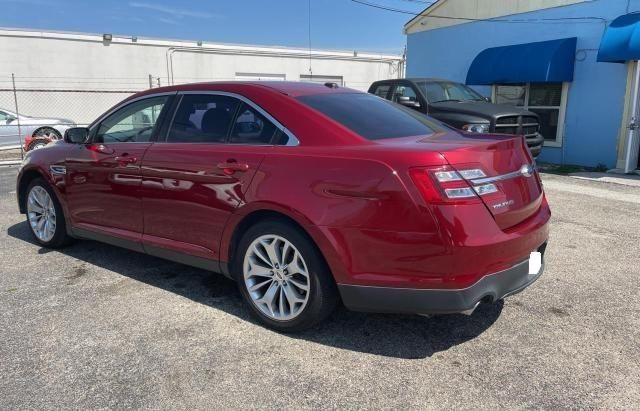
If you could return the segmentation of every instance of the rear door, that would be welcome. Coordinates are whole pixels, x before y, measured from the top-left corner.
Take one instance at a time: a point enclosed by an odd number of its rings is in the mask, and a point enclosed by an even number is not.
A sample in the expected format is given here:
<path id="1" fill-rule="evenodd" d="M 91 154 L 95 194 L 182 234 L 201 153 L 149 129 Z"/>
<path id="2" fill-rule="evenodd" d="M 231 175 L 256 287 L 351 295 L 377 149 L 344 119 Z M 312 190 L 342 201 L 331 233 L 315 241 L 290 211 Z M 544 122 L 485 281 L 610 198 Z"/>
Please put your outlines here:
<path id="1" fill-rule="evenodd" d="M 157 254 L 170 250 L 202 258 L 218 260 L 219 245 L 224 226 L 231 213 L 245 203 L 245 194 L 262 160 L 279 130 L 260 109 L 236 96 L 225 93 L 185 93 L 181 98 L 164 141 L 154 144 L 146 153 L 143 164 L 144 243 L 148 253 Z"/>
<path id="2" fill-rule="evenodd" d="M 66 181 L 67 199 L 72 220 L 77 228 L 99 231 L 130 240 L 140 241 L 143 225 L 141 192 L 141 163 L 147 149 L 151 146 L 161 118 L 166 111 L 170 95 L 143 98 L 125 105 L 106 117 L 92 129 L 90 142 L 84 145 L 78 145 L 76 152 L 68 156 L 65 162 L 67 172 Z"/>

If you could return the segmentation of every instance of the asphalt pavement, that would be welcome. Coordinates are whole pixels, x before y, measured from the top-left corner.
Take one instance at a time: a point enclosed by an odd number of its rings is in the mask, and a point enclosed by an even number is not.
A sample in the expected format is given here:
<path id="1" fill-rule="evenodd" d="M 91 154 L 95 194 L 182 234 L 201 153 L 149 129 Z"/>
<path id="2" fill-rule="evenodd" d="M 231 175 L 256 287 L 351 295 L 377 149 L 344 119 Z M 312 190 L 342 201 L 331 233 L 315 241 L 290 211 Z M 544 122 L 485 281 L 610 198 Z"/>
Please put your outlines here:
<path id="1" fill-rule="evenodd" d="M 44 250 L 33 242 L 23 216 L 18 213 L 15 201 L 15 167 L 0 167 L 0 409 L 95 409 L 100 408 L 191 409 L 254 408 L 319 409 L 485 409 L 494 408 L 593 409 L 639 409 L 640 394 L 640 188 L 544 174 L 543 178 L 553 214 L 551 238 L 547 249 L 545 274 L 529 289 L 498 304 L 481 306 L 472 316 L 455 315 L 435 317 L 360 314 L 341 308 L 321 326 L 297 335 L 282 335 L 255 324 L 233 283 L 221 276 L 91 241 L 80 241 L 61 251 Z"/>

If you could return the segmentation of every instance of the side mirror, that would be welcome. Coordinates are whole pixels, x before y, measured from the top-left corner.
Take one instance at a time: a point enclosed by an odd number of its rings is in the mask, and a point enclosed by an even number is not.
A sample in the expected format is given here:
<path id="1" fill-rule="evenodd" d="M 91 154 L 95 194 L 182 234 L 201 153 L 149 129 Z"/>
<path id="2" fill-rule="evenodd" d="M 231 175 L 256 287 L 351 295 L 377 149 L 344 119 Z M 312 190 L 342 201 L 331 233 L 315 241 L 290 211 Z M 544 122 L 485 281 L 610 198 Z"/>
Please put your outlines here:
<path id="1" fill-rule="evenodd" d="M 485 101 L 490 103 L 492 102 L 491 97 L 484 97 L 484 99 Z"/>
<path id="2" fill-rule="evenodd" d="M 413 101 L 410 97 L 404 96 L 398 96 L 397 98 L 397 102 L 402 105 L 408 107 L 416 109 L 421 107 L 420 103 L 418 101 L 414 100 Z"/>
<path id="3" fill-rule="evenodd" d="M 89 135 L 89 129 L 85 127 L 73 127 L 75 128 L 70 128 L 65 131 L 64 137 L 64 141 L 71 144 L 80 144 L 85 143 Z"/>
<path id="4" fill-rule="evenodd" d="M 6 118 L 6 124 L 9 124 L 15 121 L 16 119 L 17 121 L 17 117 L 12 115 L 8 115 Z"/>

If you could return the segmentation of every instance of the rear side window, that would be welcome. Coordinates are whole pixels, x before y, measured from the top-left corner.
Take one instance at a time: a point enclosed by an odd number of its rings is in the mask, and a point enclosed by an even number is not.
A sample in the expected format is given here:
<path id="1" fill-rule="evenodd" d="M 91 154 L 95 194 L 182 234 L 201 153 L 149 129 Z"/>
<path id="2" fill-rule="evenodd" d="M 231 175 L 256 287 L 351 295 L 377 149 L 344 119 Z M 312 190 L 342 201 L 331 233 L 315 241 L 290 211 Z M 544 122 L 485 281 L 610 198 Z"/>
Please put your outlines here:
<path id="1" fill-rule="evenodd" d="M 239 100 L 231 97 L 222 95 L 188 94 L 183 96 L 175 115 L 167 137 L 167 142 L 192 143 L 224 143 L 230 131 L 235 114 L 240 104 Z"/>
<path id="2" fill-rule="evenodd" d="M 333 94 L 310 95 L 298 97 L 299 101 L 325 115 L 365 138 L 371 140 L 433 134 L 437 126 L 425 116 L 413 110 L 405 108 L 369 94 L 361 93 L 337 93 Z"/>
<path id="3" fill-rule="evenodd" d="M 256 110 L 245 103 L 243 104 L 234 123 L 230 139 L 230 143 L 241 144 L 270 144 L 277 129 L 276 126 Z"/>

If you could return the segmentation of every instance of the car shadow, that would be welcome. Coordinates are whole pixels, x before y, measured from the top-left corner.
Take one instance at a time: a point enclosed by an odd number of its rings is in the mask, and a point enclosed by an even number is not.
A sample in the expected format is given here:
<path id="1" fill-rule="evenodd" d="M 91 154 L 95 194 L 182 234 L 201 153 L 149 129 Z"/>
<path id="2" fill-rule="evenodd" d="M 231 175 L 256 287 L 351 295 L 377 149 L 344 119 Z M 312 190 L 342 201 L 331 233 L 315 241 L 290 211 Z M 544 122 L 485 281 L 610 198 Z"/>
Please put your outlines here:
<path id="1" fill-rule="evenodd" d="M 334 312 L 328 320 L 309 330 L 296 334 L 286 334 L 287 338 L 301 339 L 352 351 L 405 359 L 416 359 L 429 357 L 436 353 L 473 339 L 489 328 L 499 317 L 503 308 L 503 301 L 493 304 L 481 304 L 471 316 L 459 314 L 429 317 L 406 315 L 370 314 L 352 312 L 341 306 Z M 63 249 L 53 250 L 41 248 L 34 240 L 25 221 L 8 228 L 7 235 L 39 247 L 38 254 L 59 252 L 81 261 L 70 273 L 62 273 L 66 279 L 73 281 L 91 273 L 91 265 L 109 270 L 143 283 L 166 290 L 233 315 L 245 321 L 257 324 L 234 282 L 223 276 L 131 251 L 92 241 L 78 241 Z"/>

